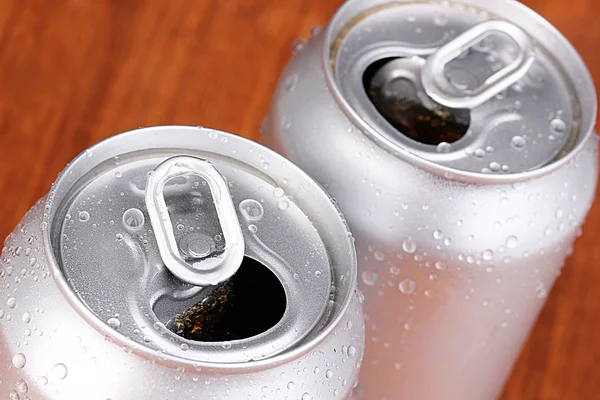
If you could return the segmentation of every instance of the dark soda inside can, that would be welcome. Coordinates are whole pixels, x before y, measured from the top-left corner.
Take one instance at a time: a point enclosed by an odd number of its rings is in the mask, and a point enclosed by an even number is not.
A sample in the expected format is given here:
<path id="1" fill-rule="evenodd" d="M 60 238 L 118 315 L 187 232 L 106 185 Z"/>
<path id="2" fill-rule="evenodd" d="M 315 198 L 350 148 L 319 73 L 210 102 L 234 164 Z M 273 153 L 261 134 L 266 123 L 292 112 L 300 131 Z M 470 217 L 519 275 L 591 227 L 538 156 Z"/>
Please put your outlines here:
<path id="1" fill-rule="evenodd" d="M 259 262 L 249 257 L 245 257 L 237 273 L 227 281 L 212 288 L 205 289 L 205 293 L 197 303 L 183 313 L 176 316 L 166 325 L 170 330 L 185 339 L 203 342 L 218 342 L 244 339 L 255 336 L 268 330 L 277 324 L 284 314 L 286 307 L 286 296 L 280 281 L 275 275 Z"/>
<path id="2" fill-rule="evenodd" d="M 368 67 L 363 76 L 363 84 L 368 97 L 381 115 L 396 129 L 401 133 L 420 143 L 431 145 L 438 145 L 442 143 L 453 143 L 461 139 L 469 129 L 470 121 L 470 114 L 468 110 L 448 108 L 438 104 L 428 107 L 424 105 L 420 99 L 417 87 L 409 80 L 401 76 L 395 76 L 393 62 L 399 58 L 386 58 L 373 63 Z"/>

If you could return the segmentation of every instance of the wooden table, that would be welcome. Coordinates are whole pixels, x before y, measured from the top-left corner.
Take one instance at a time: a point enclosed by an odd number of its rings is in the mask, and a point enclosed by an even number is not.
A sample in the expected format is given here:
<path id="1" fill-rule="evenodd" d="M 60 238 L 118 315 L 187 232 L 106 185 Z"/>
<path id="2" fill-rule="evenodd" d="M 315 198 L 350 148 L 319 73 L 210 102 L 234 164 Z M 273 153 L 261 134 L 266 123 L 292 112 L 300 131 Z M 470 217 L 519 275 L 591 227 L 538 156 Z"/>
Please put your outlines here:
<path id="1" fill-rule="evenodd" d="M 278 76 L 291 55 L 291 44 L 297 38 L 307 35 L 313 25 L 326 23 L 342 0 L 113 0 L 0 0 L 0 193 L 0 236 L 5 237 L 34 202 L 46 193 L 59 171 L 82 150 L 107 136 L 141 126 L 164 124 L 185 124 L 215 127 L 258 139 L 258 129 L 267 111 Z M 503 399 L 598 399 L 600 383 L 600 258 L 600 206 L 592 209 L 585 231 L 551 296 L 508 384 Z M 595 77 L 600 77 L 600 2 L 593 0 L 526 0 L 527 4 L 554 23 L 579 49 Z"/>

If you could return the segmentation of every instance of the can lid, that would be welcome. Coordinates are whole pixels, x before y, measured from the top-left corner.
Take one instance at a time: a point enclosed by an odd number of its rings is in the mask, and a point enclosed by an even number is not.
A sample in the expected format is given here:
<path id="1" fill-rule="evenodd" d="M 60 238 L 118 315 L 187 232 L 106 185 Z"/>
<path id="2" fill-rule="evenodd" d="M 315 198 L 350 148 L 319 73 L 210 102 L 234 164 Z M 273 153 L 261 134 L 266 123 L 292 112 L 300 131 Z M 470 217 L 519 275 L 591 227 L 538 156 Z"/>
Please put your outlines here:
<path id="1" fill-rule="evenodd" d="M 342 7 L 328 28 L 326 49 L 330 61 L 332 82 L 357 122 L 365 132 L 400 154 L 409 153 L 448 170 L 499 175 L 514 174 L 537 170 L 549 165 L 568 154 L 591 134 L 596 112 L 596 99 L 589 72 L 573 48 L 556 30 L 526 7 L 514 1 L 483 2 L 475 0 L 435 1 L 375 1 L 351 0 Z"/>
<path id="2" fill-rule="evenodd" d="M 319 337 L 326 327 L 338 320 L 352 298 L 356 261 L 347 228 L 329 198 L 314 181 L 284 159 L 256 143 L 226 133 L 192 127 L 160 127 L 134 131 L 111 138 L 93 147 L 77 158 L 60 177 L 51 193 L 47 207 L 48 240 L 57 264 L 56 278 L 77 309 L 115 341 L 120 340 L 137 349 L 195 363 L 228 364 L 270 359 Z"/>

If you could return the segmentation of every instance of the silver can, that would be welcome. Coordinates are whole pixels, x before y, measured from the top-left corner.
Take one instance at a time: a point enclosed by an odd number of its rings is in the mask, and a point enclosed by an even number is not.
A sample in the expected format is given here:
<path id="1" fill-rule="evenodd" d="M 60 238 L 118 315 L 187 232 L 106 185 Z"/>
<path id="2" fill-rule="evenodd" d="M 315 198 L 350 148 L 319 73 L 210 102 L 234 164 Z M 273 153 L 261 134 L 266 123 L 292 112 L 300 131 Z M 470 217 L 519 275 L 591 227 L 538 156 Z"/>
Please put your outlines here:
<path id="1" fill-rule="evenodd" d="M 343 5 L 324 31 L 314 30 L 310 40 L 298 42 L 295 55 L 281 78 L 261 140 L 312 175 L 338 202 L 356 239 L 359 267 L 359 286 L 365 292 L 366 352 L 359 382 L 365 399 L 440 399 L 483 400 L 497 397 L 540 310 L 572 247 L 594 198 L 598 171 L 597 139 L 593 132 L 597 106 L 594 84 L 581 58 L 564 37 L 542 18 L 516 1 L 352 0 Z"/>
<path id="2" fill-rule="evenodd" d="M 355 384 L 363 353 L 364 327 L 361 310 L 362 295 L 356 290 L 356 260 L 352 237 L 331 198 L 310 178 L 284 158 L 249 140 L 219 131 L 189 127 L 157 127 L 128 132 L 103 141 L 78 156 L 59 177 L 48 195 L 32 208 L 5 242 L 0 265 L 0 396 L 14 400 L 37 399 L 123 399 L 258 399 L 347 399 Z"/>

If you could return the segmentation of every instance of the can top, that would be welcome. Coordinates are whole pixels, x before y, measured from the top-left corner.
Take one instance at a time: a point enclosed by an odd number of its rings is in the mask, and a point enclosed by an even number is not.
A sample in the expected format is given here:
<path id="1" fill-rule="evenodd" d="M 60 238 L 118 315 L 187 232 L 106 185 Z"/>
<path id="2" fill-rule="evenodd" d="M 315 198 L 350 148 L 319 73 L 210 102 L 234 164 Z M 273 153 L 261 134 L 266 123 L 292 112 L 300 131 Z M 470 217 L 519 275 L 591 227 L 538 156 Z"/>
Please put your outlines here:
<path id="1" fill-rule="evenodd" d="M 55 183 L 47 202 L 44 229 L 46 243 L 52 250 L 56 265 L 54 274 L 65 295 L 88 321 L 109 337 L 141 353 L 195 365 L 208 364 L 212 367 L 250 364 L 285 357 L 321 339 L 327 329 L 341 318 L 350 301 L 356 277 L 354 248 L 346 226 L 330 199 L 318 185 L 291 163 L 262 146 L 237 136 L 212 130 L 188 127 L 158 127 L 133 131 L 107 139 L 88 150 L 70 164 Z"/>
<path id="2" fill-rule="evenodd" d="M 534 173 L 555 167 L 582 145 L 591 134 L 596 114 L 596 95 L 589 72 L 577 53 L 564 37 L 542 18 L 518 2 L 469 0 L 443 1 L 417 0 L 376 1 L 350 0 L 338 12 L 328 28 L 325 47 L 329 83 L 344 109 L 364 132 L 396 154 L 433 169 L 473 176 L 494 175 L 493 179 Z"/>

